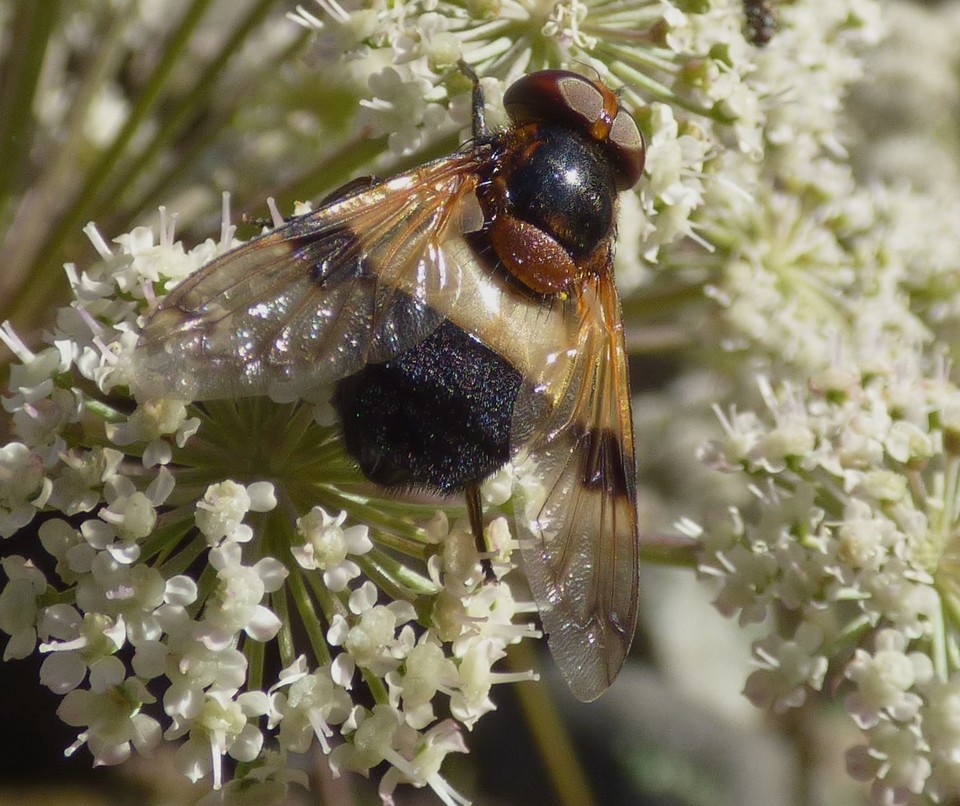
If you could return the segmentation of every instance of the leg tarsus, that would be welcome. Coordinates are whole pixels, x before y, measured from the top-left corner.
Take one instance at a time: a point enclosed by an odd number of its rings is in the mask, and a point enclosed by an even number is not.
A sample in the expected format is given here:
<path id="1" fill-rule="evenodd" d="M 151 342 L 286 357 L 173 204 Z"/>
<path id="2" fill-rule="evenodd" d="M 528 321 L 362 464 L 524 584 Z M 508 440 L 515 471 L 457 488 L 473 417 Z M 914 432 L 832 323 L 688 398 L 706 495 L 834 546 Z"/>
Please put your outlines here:
<path id="1" fill-rule="evenodd" d="M 477 551 L 481 556 L 480 560 L 486 582 L 493 582 L 497 581 L 490 558 L 483 532 L 483 521 L 482 504 L 479 485 L 471 483 L 465 490 L 465 498 L 469 522 L 476 542 Z"/>
<path id="2" fill-rule="evenodd" d="M 489 135 L 485 121 L 485 99 L 479 77 L 472 67 L 462 59 L 457 62 L 458 69 L 473 83 L 472 98 L 472 122 L 473 134 L 476 139 Z"/>

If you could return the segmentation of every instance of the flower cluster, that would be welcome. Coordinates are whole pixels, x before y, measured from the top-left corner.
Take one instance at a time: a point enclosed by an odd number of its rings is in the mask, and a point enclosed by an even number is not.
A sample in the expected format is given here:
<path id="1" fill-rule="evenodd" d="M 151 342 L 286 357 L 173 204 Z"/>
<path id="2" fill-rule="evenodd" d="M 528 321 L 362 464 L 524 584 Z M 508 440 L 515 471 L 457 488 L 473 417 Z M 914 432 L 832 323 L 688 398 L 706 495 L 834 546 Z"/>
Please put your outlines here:
<path id="1" fill-rule="evenodd" d="M 482 76 L 492 124 L 504 123 L 500 101 L 504 88 L 525 73 L 546 68 L 564 67 L 594 74 L 611 87 L 622 91 L 624 102 L 637 113 L 648 137 L 648 179 L 638 191 L 641 204 L 633 206 L 635 238 L 627 240 L 620 281 L 630 286 L 637 282 L 641 256 L 653 261 L 661 247 L 694 235 L 693 213 L 705 202 L 704 168 L 711 151 L 733 134 L 737 149 L 757 157 L 762 131 L 758 90 L 747 83 L 754 49 L 743 37 L 743 10 L 739 0 L 679 4 L 655 0 L 537 3 L 503 0 L 465 3 L 454 0 L 381 4 L 355 11 L 353 3 L 317 0 L 320 10 L 300 8 L 295 19 L 318 34 L 312 57 L 325 71 L 365 95 L 360 121 L 369 132 L 389 135 L 390 148 L 399 155 L 417 151 L 428 137 L 469 126 L 468 82 L 452 68 L 462 58 Z"/>
<path id="2" fill-rule="evenodd" d="M 938 165 L 939 181 L 911 171 L 926 148 L 911 141 L 914 160 L 884 161 L 882 174 L 897 181 L 863 185 L 837 132 L 846 127 L 844 96 L 866 74 L 862 54 L 885 30 L 878 5 L 867 2 L 828 4 L 812 2 L 778 5 L 779 31 L 756 58 L 745 82 L 759 91 L 763 157 L 752 164 L 732 148 L 718 155 L 710 167 L 726 180 L 709 183 L 707 201 L 693 217 L 710 250 L 660 251 L 668 282 L 683 275 L 700 284 L 713 304 L 690 306 L 680 314 L 695 340 L 743 357 L 707 376 L 728 402 L 720 418 L 725 435 L 701 452 L 708 466 L 728 472 L 720 484 L 693 473 L 674 490 L 681 513 L 693 514 L 696 500 L 710 502 L 684 528 L 703 544 L 702 573 L 717 590 L 715 606 L 759 637 L 752 646 L 756 666 L 743 691 L 755 705 L 781 712 L 811 703 L 811 693 L 839 694 L 853 722 L 863 731 L 863 742 L 848 752 L 847 769 L 857 779 L 870 782 L 875 803 L 951 803 L 960 789 L 955 758 L 960 757 L 953 694 L 960 679 L 956 586 L 957 472 L 956 410 L 960 400 L 946 355 L 956 355 L 957 262 L 955 162 Z M 677 405 L 676 395 L 707 396 L 689 374 L 671 392 L 670 433 L 703 433 L 702 417 Z M 679 466 L 675 440 L 657 457 Z M 873 155 L 867 143 L 859 160 L 877 164 L 889 150 Z M 904 54 L 885 66 L 902 70 Z M 867 86 L 876 96 L 887 95 L 880 84 Z M 911 118 L 915 127 L 929 126 L 927 117 Z M 902 3 L 893 20 L 906 23 Z M 913 190 L 919 178 L 930 190 Z"/>
<path id="3" fill-rule="evenodd" d="M 731 510 L 728 517 L 708 526 L 700 535 L 706 556 L 700 570 L 721 582 L 717 608 L 742 623 L 760 623 L 767 634 L 753 645 L 757 668 L 747 681 L 745 693 L 755 704 L 781 711 L 803 704 L 809 690 L 822 690 L 826 680 L 847 681 L 844 706 L 864 734 L 864 742 L 848 753 L 848 769 L 856 777 L 873 782 L 878 802 L 949 802 L 960 786 L 960 736 L 954 715 L 960 683 L 960 584 L 958 575 L 960 508 L 960 391 L 937 371 L 922 375 L 918 361 L 882 361 L 876 354 L 869 373 L 848 362 L 814 377 L 807 388 L 763 386 L 767 416 L 735 411 L 722 417 L 726 438 L 713 444 L 706 458 L 716 468 L 743 471 L 752 481 L 756 504 Z"/>
<path id="4" fill-rule="evenodd" d="M 260 786 L 265 793 L 302 777 L 285 767 L 286 754 L 304 752 L 317 740 L 335 769 L 367 772 L 384 762 L 391 767 L 380 785 L 385 803 L 398 782 L 432 787 L 446 803 L 464 803 L 438 772 L 447 753 L 466 751 L 459 731 L 493 708 L 490 685 L 518 677 L 492 670 L 511 643 L 537 635 L 506 584 L 484 584 L 477 549 L 465 525 L 434 509 L 421 522 L 405 513 L 400 502 L 378 499 L 344 457 L 336 429 L 318 423 L 318 406 L 247 399 L 202 405 L 172 400 L 133 400 L 124 392 L 138 315 L 170 286 L 233 242 L 227 226 L 222 239 L 185 251 L 164 218 L 158 243 L 148 229 L 136 229 L 109 247 L 92 227 L 89 232 L 103 259 L 87 272 L 70 271 L 75 300 L 60 311 L 50 346 L 34 352 L 6 327 L 0 337 L 17 356 L 4 405 L 12 419 L 14 440 L 0 450 L 0 535 L 35 533 L 40 541 L 22 555 L 8 553 L 1 562 L 7 580 L 0 594 L 0 629 L 10 636 L 3 656 L 8 660 L 42 652 L 41 683 L 64 698 L 57 714 L 80 732 L 70 752 L 86 744 L 98 764 L 119 764 L 133 752 L 148 753 L 163 741 L 179 740 L 177 767 L 193 781 L 209 776 L 215 789 Z M 502 516 L 489 526 L 500 577 L 510 572 L 513 545 Z M 241 776 L 226 784 L 225 756 L 241 763 Z M 38 521 L 40 511 L 60 513 Z"/>

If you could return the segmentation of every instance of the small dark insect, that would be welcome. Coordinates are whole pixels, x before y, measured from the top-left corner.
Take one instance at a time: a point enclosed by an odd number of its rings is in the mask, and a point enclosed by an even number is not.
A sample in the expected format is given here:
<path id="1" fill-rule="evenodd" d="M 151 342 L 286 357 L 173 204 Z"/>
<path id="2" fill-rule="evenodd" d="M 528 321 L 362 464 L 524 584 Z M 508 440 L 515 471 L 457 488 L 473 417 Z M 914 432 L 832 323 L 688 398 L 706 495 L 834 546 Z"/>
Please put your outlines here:
<path id="1" fill-rule="evenodd" d="M 757 47 L 763 47 L 770 42 L 777 30 L 777 18 L 771 3 L 766 0 L 744 0 L 743 4 L 744 14 L 744 37 Z"/>
<path id="2" fill-rule="evenodd" d="M 216 259 L 177 286 L 147 319 L 138 345 L 135 372 L 137 394 L 198 400 L 264 394 L 295 396 L 321 384 L 336 383 L 333 401 L 342 419 L 346 447 L 368 479 L 381 485 L 465 494 L 474 535 L 482 541 L 481 482 L 509 461 L 535 461 L 543 495 L 517 506 L 516 524 L 524 567 L 556 660 L 576 697 L 592 701 L 613 682 L 628 652 L 637 621 L 638 539 L 632 418 L 620 302 L 612 274 L 617 193 L 634 186 L 643 171 L 645 148 L 639 129 L 608 87 L 569 71 L 541 71 L 517 80 L 503 96 L 513 125 L 502 131 L 487 130 L 480 81 L 473 77 L 473 140 L 457 152 L 382 182 L 353 182 L 321 207 Z"/>

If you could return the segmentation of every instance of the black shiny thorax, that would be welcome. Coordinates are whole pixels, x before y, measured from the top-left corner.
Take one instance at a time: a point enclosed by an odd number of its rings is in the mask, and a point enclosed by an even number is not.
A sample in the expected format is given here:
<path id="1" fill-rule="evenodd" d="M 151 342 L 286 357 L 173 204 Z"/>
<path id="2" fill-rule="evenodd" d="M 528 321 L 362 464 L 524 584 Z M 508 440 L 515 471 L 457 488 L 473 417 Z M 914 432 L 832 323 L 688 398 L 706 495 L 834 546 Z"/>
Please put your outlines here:
<path id="1" fill-rule="evenodd" d="M 616 187 L 612 165 L 597 143 L 565 126 L 535 123 L 512 129 L 496 137 L 499 152 L 489 163 L 492 167 L 490 181 L 481 186 L 478 193 L 488 215 L 507 214 L 534 225 L 552 237 L 575 258 L 590 255 L 611 233 L 614 227 Z"/>

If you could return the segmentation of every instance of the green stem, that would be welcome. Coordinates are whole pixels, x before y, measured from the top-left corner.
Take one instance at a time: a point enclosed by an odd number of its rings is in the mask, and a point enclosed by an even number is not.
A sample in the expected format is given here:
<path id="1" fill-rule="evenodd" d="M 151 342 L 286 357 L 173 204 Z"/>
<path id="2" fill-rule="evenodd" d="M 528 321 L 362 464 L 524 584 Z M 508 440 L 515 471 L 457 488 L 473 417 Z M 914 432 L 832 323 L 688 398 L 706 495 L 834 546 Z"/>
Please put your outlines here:
<path id="1" fill-rule="evenodd" d="M 189 531 L 195 526 L 192 518 L 177 519 L 154 530 L 152 534 L 141 544 L 141 552 L 140 561 L 145 562 L 151 561 L 153 565 L 165 563 L 166 559 Z"/>
<path id="2" fill-rule="evenodd" d="M 217 570 L 211 565 L 208 562 L 203 568 L 197 580 L 196 579 L 198 593 L 196 601 L 189 607 L 187 608 L 192 618 L 196 619 L 207 600 L 215 590 L 217 585 Z M 168 578 L 167 574 L 163 575 Z"/>
<path id="3" fill-rule="evenodd" d="M 161 572 L 166 579 L 186 571 L 194 561 L 204 553 L 208 548 L 203 537 L 197 536 L 182 549 L 174 554 L 166 561 L 161 564 L 160 568 Z"/>
<path id="4" fill-rule="evenodd" d="M 56 134 L 56 147 L 42 163 L 30 162 L 34 175 L 28 181 L 30 185 L 30 200 L 29 209 L 21 205 L 12 216 L 6 238 L 14 248 L 13 255 L 8 254 L 10 267 L 28 269 L 46 234 L 46 222 L 54 222 L 71 202 L 75 190 L 82 178 L 77 167 L 87 164 L 91 143 L 86 131 L 92 107 L 105 86 L 117 72 L 126 55 L 133 15 L 127 13 L 132 0 L 118 0 L 101 10 L 100 17 L 107 17 L 103 26 L 92 20 L 99 30 L 96 50 L 89 65 L 84 69 L 63 121 Z M 3 278 L 11 292 L 16 292 L 27 280 L 21 271 L 11 271 Z M 15 176 L 13 168 L 2 176 Z M 35 282 L 35 277 L 30 275 L 30 283 Z M 38 227 L 36 222 L 44 222 L 44 226 Z M 4 290 L 0 288 L 0 297 L 4 297 Z M 3 157 L 11 166 L 10 157 Z M 28 155 L 20 159 L 30 160 Z"/>
<path id="5" fill-rule="evenodd" d="M 304 582 L 302 570 L 297 566 L 291 568 L 286 584 L 289 589 L 302 624 L 306 632 L 315 656 L 320 665 L 330 664 L 332 659 L 318 615 L 311 601 Z"/>
<path id="6" fill-rule="evenodd" d="M 288 601 L 286 594 L 286 585 L 270 596 L 270 605 L 278 617 L 281 623 L 281 628 L 277 636 L 277 644 L 282 666 L 287 667 L 296 659 L 296 649 L 293 639 Z"/>
<path id="7" fill-rule="evenodd" d="M 201 425 L 198 434 L 202 436 L 203 440 L 219 449 L 228 448 L 242 435 L 249 433 L 245 423 L 238 409 L 237 401 L 231 399 L 207 401 L 202 408 L 196 408 L 196 415 L 201 419 Z"/>
<path id="8" fill-rule="evenodd" d="M 94 215 L 98 198 L 141 126 L 158 102 L 176 63 L 190 42 L 192 34 L 213 0 L 194 0 L 178 26 L 167 39 L 162 58 L 145 86 L 137 94 L 137 102 L 114 141 L 104 149 L 99 159 L 87 172 L 86 179 L 73 202 L 51 233 L 39 255 L 33 262 L 35 282 L 25 288 L 18 303 L 21 310 L 30 311 L 48 304 L 52 286 L 60 280 L 59 273 L 44 271 L 46 267 L 57 262 L 67 241 Z M 35 5 L 46 12 L 47 2 Z"/>
<path id="9" fill-rule="evenodd" d="M 389 702 L 389 695 L 386 687 L 382 679 L 368 669 L 361 669 L 361 674 L 371 693 L 376 704 L 385 704 Z"/>
<path id="10" fill-rule="evenodd" d="M 361 168 L 367 165 L 376 157 L 383 154 L 386 138 L 370 139 L 364 136 L 360 136 L 347 142 L 324 158 L 318 165 L 287 186 L 275 189 L 271 194 L 275 199 L 281 212 L 292 209 L 294 202 L 313 199 L 324 192 L 342 185 Z"/>
<path id="11" fill-rule="evenodd" d="M 730 123 L 731 121 L 721 117 L 716 111 L 696 103 L 676 93 L 664 85 L 629 64 L 623 60 L 635 61 L 638 54 L 643 53 L 642 49 L 631 48 L 600 42 L 595 50 L 595 54 L 611 66 L 611 71 L 626 84 L 630 84 L 635 89 L 641 89 L 648 95 L 674 106 L 698 115 L 716 120 L 721 123 Z"/>
<path id="12" fill-rule="evenodd" d="M 375 548 L 366 554 L 353 558 L 361 568 L 364 574 L 373 581 L 390 599 L 410 601 L 415 595 L 435 593 L 436 587 L 430 580 L 417 573 L 385 552 Z"/>
<path id="13" fill-rule="evenodd" d="M 19 180 L 22 167 L 28 163 L 26 155 L 30 146 L 30 131 L 33 121 L 33 102 L 51 35 L 60 17 L 61 0 L 20 0 L 8 37 L 9 50 L 0 68 L 3 80 L 0 84 L 0 164 L 3 168 L 0 172 L 0 231 L 6 229 L 8 212 L 11 206 L 12 193 L 22 186 Z"/>
<path id="14" fill-rule="evenodd" d="M 277 0 L 261 0 L 236 27 L 219 52 L 194 81 L 192 90 L 179 100 L 173 108 L 165 111 L 159 126 L 150 143 L 134 160 L 121 171 L 114 173 L 112 182 L 100 195 L 100 199 L 120 198 L 123 190 L 132 186 L 136 177 L 140 176 L 166 145 L 193 122 L 199 113 L 205 111 L 210 97 L 218 88 L 217 81 L 230 59 L 242 46 L 255 28 L 261 24 Z"/>
<path id="15" fill-rule="evenodd" d="M 960 625 L 960 600 L 953 592 L 941 590 L 940 595 L 942 606 L 942 610 L 941 617 L 945 623 L 950 623 L 953 632 L 956 632 L 958 625 Z M 944 645 L 944 650 L 950 648 Z M 942 670 L 938 669 L 938 673 Z"/>
<path id="16" fill-rule="evenodd" d="M 518 699 L 528 727 L 553 786 L 558 806 L 595 806 L 596 802 L 566 726 L 549 694 L 547 687 L 542 683 L 528 684 L 522 683 L 514 686 L 513 690 Z M 514 671 L 526 671 L 535 665 L 535 658 L 526 641 L 512 647 L 508 657 L 508 663 Z"/>
<path id="17" fill-rule="evenodd" d="M 641 536 L 640 551 L 641 562 L 683 568 L 696 568 L 701 558 L 702 545 L 697 540 L 679 535 L 650 534 Z"/>
<path id="18" fill-rule="evenodd" d="M 119 423 L 123 422 L 127 419 L 127 415 L 113 407 L 107 402 L 88 397 L 84 401 L 83 405 L 86 410 L 99 419 L 108 423 Z"/>
<path id="19" fill-rule="evenodd" d="M 185 176 L 192 171 L 204 156 L 209 146 L 219 138 L 233 114 L 238 99 L 233 99 L 234 103 L 224 104 L 221 98 L 221 111 L 212 113 L 201 121 L 196 130 L 189 133 L 187 139 L 178 146 L 176 164 L 163 171 L 155 172 L 155 178 L 134 197 L 127 202 L 127 215 L 135 220 L 155 210 L 159 200 L 169 197 Z M 261 84 L 282 65 L 290 61 L 303 46 L 304 38 L 298 38 L 293 44 L 257 73 L 257 83 Z M 249 85 L 243 85 L 242 92 L 247 96 L 253 91 Z M 305 31 L 303 37 L 308 37 L 310 33 Z"/>
<path id="20" fill-rule="evenodd" d="M 297 449 L 303 442 L 305 436 L 313 424 L 314 420 L 314 412 L 312 406 L 304 404 L 298 407 L 288 419 L 274 457 L 272 461 L 278 467 L 286 466 Z"/>
<path id="21" fill-rule="evenodd" d="M 263 687 L 264 671 L 265 645 L 261 642 L 248 638 L 244 643 L 244 654 L 248 662 L 247 685 L 249 690 L 259 689 Z"/>
<path id="22" fill-rule="evenodd" d="M 375 506 L 366 505 L 333 489 L 327 489 L 325 484 L 311 488 L 311 501 L 329 511 L 345 510 L 353 522 L 366 524 L 377 531 L 377 541 L 380 545 L 424 561 L 429 557 L 433 550 L 432 546 L 426 543 L 422 537 L 422 530 L 405 517 L 390 518 Z"/>

